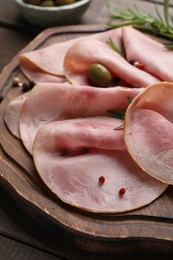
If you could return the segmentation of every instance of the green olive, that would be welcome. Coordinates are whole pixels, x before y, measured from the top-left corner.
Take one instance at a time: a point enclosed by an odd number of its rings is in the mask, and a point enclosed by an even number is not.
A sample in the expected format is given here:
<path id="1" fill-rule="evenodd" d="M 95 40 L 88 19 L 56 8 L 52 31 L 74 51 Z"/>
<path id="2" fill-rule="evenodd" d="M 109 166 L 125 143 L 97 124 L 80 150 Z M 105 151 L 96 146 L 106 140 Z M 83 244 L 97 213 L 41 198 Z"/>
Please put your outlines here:
<path id="1" fill-rule="evenodd" d="M 55 4 L 53 0 L 46 0 L 44 1 L 39 5 L 45 7 L 50 7 L 55 6 Z"/>
<path id="2" fill-rule="evenodd" d="M 55 0 L 56 5 L 64 5 L 71 4 L 77 1 L 75 0 Z"/>
<path id="3" fill-rule="evenodd" d="M 110 72 L 106 67 L 100 64 L 96 63 L 94 63 L 89 67 L 88 74 L 88 79 L 91 84 L 97 87 L 106 87 L 110 86 L 112 79 L 111 73 Z"/>
<path id="4" fill-rule="evenodd" d="M 42 0 L 23 0 L 25 3 L 35 5 L 40 5 L 41 1 Z"/>

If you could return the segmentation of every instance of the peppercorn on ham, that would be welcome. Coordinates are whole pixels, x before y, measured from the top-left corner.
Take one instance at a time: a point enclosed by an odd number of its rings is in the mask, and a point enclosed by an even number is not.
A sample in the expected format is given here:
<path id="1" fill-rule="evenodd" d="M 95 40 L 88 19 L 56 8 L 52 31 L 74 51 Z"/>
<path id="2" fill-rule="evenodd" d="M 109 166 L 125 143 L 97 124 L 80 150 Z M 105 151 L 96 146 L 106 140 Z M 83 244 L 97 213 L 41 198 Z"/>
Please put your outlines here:
<path id="1" fill-rule="evenodd" d="M 173 108 L 173 83 L 165 82 L 160 83 L 156 84 L 149 87 L 142 93 L 135 98 L 134 99 L 127 110 L 125 120 L 125 129 L 124 127 L 125 141 L 126 145 L 129 152 L 138 165 L 149 174 L 154 177 L 164 182 L 169 184 L 173 184 L 173 113 L 172 114 Z"/>
<path id="2" fill-rule="evenodd" d="M 123 151 L 124 147 L 119 140 L 123 141 L 123 130 L 115 131 L 114 128 L 119 126 L 120 120 L 107 117 L 94 117 L 92 118 L 75 119 L 55 122 L 47 124 L 39 130 L 34 142 L 33 157 L 36 168 L 45 185 L 60 199 L 64 202 L 81 209 L 92 212 L 101 213 L 118 213 L 136 209 L 144 206 L 150 203 L 163 193 L 167 186 L 148 175 L 140 168 L 135 163 L 131 158 L 127 151 Z M 122 137 L 119 138 L 117 134 Z"/>
<path id="3" fill-rule="evenodd" d="M 128 98 L 133 98 L 144 89 L 135 89 L 120 87 L 111 88 L 107 89 L 97 88 L 92 88 L 88 86 L 77 86 L 71 87 L 71 85 L 67 83 L 62 84 L 50 83 L 40 83 L 33 89 L 25 102 L 20 118 L 20 122 L 19 126 L 21 138 L 25 146 L 30 153 L 32 153 L 32 148 L 35 137 L 40 127 L 47 123 L 52 121 L 63 120 L 72 118 L 93 116 L 100 115 L 108 115 L 108 110 L 112 109 L 125 111 L 129 103 Z M 105 102 L 101 102 L 102 99 Z"/>
<path id="4" fill-rule="evenodd" d="M 124 27 L 122 30 L 122 34 L 124 46 L 126 51 L 126 58 L 129 62 L 131 61 L 135 62 L 135 61 L 139 62 L 142 66 L 143 70 L 160 79 L 160 81 L 173 81 L 173 72 L 172 74 L 173 66 L 173 52 L 165 48 L 163 44 L 155 40 L 143 33 L 131 27 Z"/>

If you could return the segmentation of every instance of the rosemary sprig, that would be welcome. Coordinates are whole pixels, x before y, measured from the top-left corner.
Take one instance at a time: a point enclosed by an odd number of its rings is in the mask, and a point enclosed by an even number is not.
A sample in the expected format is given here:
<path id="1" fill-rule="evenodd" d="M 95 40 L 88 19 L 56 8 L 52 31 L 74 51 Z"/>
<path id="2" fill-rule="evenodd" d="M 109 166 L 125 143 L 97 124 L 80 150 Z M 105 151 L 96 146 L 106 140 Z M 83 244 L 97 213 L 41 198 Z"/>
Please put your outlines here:
<path id="1" fill-rule="evenodd" d="M 116 118 L 124 120 L 125 114 L 125 112 L 118 111 L 112 110 L 108 110 L 107 112 L 112 116 Z"/>
<path id="2" fill-rule="evenodd" d="M 111 38 L 109 38 L 106 43 L 115 51 L 121 55 L 121 51 L 119 47 L 118 49 L 118 47 L 113 41 Z"/>
<path id="3" fill-rule="evenodd" d="M 120 48 L 115 44 L 111 38 L 109 38 L 106 43 L 115 51 L 121 55 L 121 56 L 125 57 L 125 50 L 123 42 L 121 42 L 121 44 Z"/>
<path id="4" fill-rule="evenodd" d="M 116 130 L 120 130 L 124 128 L 124 124 L 125 112 L 118 111 L 112 110 L 108 110 L 107 112 L 113 117 L 119 119 L 123 120 L 122 121 L 122 123 L 115 128 L 113 129 Z"/>
<path id="5" fill-rule="evenodd" d="M 110 115 L 116 118 L 124 120 L 125 114 L 125 112 L 123 111 L 119 111 L 111 109 L 107 111 Z M 127 97 L 127 98 L 129 105 L 132 101 L 132 98 L 131 97 Z"/>
<path id="6" fill-rule="evenodd" d="M 163 5 L 164 9 L 164 15 L 166 24 L 169 28 L 170 24 L 169 9 L 169 0 L 165 0 L 164 3 L 164 7 Z"/>
<path id="7" fill-rule="evenodd" d="M 113 129 L 116 130 L 120 130 L 124 128 L 124 124 L 125 112 L 118 111 L 112 110 L 108 110 L 107 112 L 113 117 L 119 119 L 123 120 L 122 121 L 122 124 L 121 124 L 115 128 Z"/>
<path id="8" fill-rule="evenodd" d="M 117 28 L 130 25 L 137 29 L 153 34 L 156 36 L 166 38 L 172 41 L 173 39 L 173 31 L 172 18 L 170 13 L 169 12 L 169 0 L 164 0 L 163 7 L 163 19 L 159 11 L 157 6 L 157 4 L 155 9 L 156 11 L 156 16 L 151 15 L 146 13 L 141 10 L 135 5 L 133 6 L 133 10 L 130 8 L 125 9 L 121 7 L 118 6 L 110 0 L 108 4 L 111 20 L 108 24 L 109 27 L 113 28 Z M 173 44 L 167 44 L 169 45 L 164 45 L 170 49 L 172 49 L 173 48 Z M 117 23 L 114 23 L 114 20 L 118 20 L 121 22 Z"/>

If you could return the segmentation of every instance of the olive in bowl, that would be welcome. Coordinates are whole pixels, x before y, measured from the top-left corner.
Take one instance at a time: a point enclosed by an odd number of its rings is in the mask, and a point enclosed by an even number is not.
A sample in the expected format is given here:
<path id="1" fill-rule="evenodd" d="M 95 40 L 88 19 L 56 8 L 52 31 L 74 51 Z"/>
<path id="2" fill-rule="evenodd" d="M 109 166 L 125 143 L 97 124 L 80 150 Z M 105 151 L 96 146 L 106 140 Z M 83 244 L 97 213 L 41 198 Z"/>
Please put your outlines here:
<path id="1" fill-rule="evenodd" d="M 42 6 L 48 7 L 52 6 L 61 5 L 71 4 L 77 1 L 78 0 L 23 0 L 23 2 L 28 4 Z"/>
<path id="2" fill-rule="evenodd" d="M 35 5 L 40 5 L 41 4 L 41 0 L 23 0 L 24 3 Z"/>
<path id="3" fill-rule="evenodd" d="M 18 6 L 21 13 L 25 20 L 26 20 L 33 25 L 44 28 L 55 26 L 64 25 L 69 25 L 78 23 L 83 15 L 87 10 L 92 0 L 77 0 L 73 3 L 63 4 L 64 5 L 46 6 L 41 6 L 45 0 L 40 2 L 38 6 L 38 4 L 39 0 L 16 0 L 15 1 Z M 23 2 L 27 1 L 28 3 Z M 49 0 L 49 4 L 51 1 Z M 55 2 L 55 0 L 51 2 Z"/>
<path id="4" fill-rule="evenodd" d="M 62 5 L 71 4 L 77 1 L 75 0 L 55 0 L 56 5 Z"/>

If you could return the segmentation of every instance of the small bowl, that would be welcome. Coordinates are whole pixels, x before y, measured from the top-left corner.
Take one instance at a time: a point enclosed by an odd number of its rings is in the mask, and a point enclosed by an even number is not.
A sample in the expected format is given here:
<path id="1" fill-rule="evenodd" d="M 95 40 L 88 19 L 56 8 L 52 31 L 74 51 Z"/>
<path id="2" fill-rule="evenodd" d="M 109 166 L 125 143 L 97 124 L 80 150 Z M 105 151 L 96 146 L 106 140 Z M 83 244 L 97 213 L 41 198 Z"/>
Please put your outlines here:
<path id="1" fill-rule="evenodd" d="M 78 23 L 81 18 L 88 8 L 91 2 L 91 0 L 78 0 L 77 2 L 70 4 L 60 6 L 50 7 L 43 7 L 24 3 L 23 0 L 15 0 L 23 17 L 30 23 L 37 26 L 46 28 L 47 27 L 51 27 L 61 25 L 68 25 Z"/>

